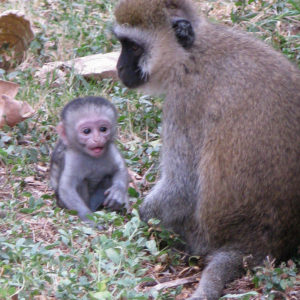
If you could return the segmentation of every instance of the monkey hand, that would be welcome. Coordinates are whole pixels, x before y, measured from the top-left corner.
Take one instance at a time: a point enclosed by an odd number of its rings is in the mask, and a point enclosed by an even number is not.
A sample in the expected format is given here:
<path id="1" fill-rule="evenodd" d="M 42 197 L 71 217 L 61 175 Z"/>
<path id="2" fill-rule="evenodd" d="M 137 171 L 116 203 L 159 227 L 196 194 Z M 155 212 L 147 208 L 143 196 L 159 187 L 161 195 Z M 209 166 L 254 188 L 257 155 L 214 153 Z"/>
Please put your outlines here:
<path id="1" fill-rule="evenodd" d="M 141 220 L 147 223 L 151 218 L 157 218 L 157 217 L 153 211 L 153 206 L 152 206 L 150 201 L 147 201 L 147 197 L 141 205 L 140 204 L 139 211 L 139 215 Z"/>
<path id="2" fill-rule="evenodd" d="M 111 186 L 110 188 L 105 191 L 104 195 L 106 196 L 105 200 L 103 204 L 106 208 L 108 208 L 112 210 L 119 211 L 121 210 L 125 203 L 126 192 L 125 192 L 118 186 Z"/>
<path id="3" fill-rule="evenodd" d="M 146 205 L 142 204 L 139 208 L 138 212 L 139 212 L 140 219 L 145 222 L 147 223 L 147 221 L 152 217 L 149 217 L 149 215 L 148 210 Z"/>

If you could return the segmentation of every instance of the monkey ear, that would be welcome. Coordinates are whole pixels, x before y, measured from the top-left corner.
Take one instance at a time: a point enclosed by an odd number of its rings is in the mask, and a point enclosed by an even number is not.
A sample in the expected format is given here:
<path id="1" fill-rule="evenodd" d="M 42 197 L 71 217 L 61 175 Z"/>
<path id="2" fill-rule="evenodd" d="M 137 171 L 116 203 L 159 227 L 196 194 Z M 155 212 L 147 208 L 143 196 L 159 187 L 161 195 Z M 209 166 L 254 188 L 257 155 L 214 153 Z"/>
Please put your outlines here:
<path id="1" fill-rule="evenodd" d="M 56 130 L 62 140 L 65 145 L 68 145 L 68 141 L 65 129 L 63 122 L 58 122 L 60 123 L 56 126 Z"/>
<path id="2" fill-rule="evenodd" d="M 195 34 L 193 28 L 191 24 L 188 20 L 184 19 L 173 18 L 172 23 L 172 27 L 174 30 L 177 40 L 182 47 L 187 49 L 191 47 L 194 43 L 195 39 Z"/>

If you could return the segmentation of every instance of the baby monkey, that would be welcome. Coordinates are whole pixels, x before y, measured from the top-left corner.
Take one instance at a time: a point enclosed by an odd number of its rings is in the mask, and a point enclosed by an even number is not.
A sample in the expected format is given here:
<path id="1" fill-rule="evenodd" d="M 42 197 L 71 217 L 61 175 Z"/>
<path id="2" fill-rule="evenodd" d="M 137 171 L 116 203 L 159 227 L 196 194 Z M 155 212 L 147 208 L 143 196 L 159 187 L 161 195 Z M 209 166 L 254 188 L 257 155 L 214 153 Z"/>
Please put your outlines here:
<path id="1" fill-rule="evenodd" d="M 75 99 L 68 103 L 63 109 L 61 113 L 61 122 L 57 125 L 57 130 L 60 137 L 51 156 L 50 169 L 50 183 L 55 192 L 57 200 L 57 205 L 62 208 L 71 209 L 77 211 L 80 218 L 84 221 L 94 226 L 95 224 L 88 219 L 87 215 L 91 214 L 101 208 L 106 207 L 112 210 L 120 210 L 123 206 L 127 206 L 128 173 L 124 160 L 114 144 L 114 139 L 116 132 L 117 112 L 113 104 L 101 97 L 86 97 Z"/>

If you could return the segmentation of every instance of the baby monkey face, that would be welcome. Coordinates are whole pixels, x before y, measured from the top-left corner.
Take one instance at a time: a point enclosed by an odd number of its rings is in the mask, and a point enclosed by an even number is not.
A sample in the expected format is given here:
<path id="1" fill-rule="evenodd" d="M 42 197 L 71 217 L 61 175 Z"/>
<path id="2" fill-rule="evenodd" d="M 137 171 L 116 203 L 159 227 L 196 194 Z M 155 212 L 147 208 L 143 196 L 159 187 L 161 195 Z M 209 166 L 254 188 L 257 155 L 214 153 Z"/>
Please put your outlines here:
<path id="1" fill-rule="evenodd" d="M 105 151 L 107 143 L 110 139 L 111 133 L 111 124 L 108 119 L 103 118 L 99 119 L 99 118 L 88 119 L 80 120 L 77 124 L 76 129 L 77 137 L 80 144 L 84 152 L 92 157 L 100 157 Z"/>

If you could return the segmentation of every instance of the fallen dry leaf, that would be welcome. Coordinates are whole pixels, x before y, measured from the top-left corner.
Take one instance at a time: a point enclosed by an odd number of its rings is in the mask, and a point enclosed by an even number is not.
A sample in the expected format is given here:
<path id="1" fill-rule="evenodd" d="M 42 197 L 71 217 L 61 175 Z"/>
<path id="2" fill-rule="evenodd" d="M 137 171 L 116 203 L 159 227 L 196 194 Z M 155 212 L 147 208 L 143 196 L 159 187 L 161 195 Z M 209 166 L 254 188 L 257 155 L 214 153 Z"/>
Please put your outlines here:
<path id="1" fill-rule="evenodd" d="M 16 84 L 11 82 L 0 80 L 0 128 L 5 124 L 6 124 L 12 127 L 13 126 L 30 117 L 34 114 L 34 110 L 31 107 L 27 102 L 19 101 L 15 100 L 14 98 L 18 91 L 19 86 Z"/>
<path id="2" fill-rule="evenodd" d="M 29 46 L 34 37 L 30 22 L 26 18 L 22 12 L 15 10 L 4 11 L 0 16 L 0 54 L 3 60 L 0 64 L 0 68 L 6 69 L 10 69 L 13 65 L 18 64 L 23 60 L 25 52 Z"/>
<path id="3" fill-rule="evenodd" d="M 1 80 L 0 81 L 0 95 L 5 95 L 11 98 L 13 98 L 17 95 L 19 87 L 19 85 L 15 83 L 7 81 Z"/>

